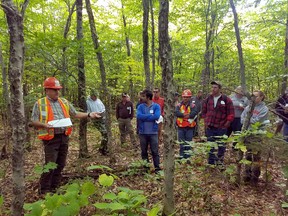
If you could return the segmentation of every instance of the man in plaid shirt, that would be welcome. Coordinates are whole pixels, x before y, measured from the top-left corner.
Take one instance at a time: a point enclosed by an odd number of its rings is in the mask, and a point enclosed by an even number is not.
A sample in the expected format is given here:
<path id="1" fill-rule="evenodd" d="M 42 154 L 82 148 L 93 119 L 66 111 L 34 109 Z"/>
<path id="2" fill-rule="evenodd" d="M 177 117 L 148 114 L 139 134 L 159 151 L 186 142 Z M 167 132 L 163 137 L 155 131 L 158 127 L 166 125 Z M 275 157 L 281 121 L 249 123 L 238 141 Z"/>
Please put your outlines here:
<path id="1" fill-rule="evenodd" d="M 222 136 L 227 133 L 227 129 L 230 125 L 234 118 L 234 109 L 233 104 L 231 99 L 225 95 L 221 93 L 222 84 L 218 81 L 211 82 L 212 87 L 212 91 L 210 95 L 204 100 L 202 107 L 202 118 L 204 118 L 205 129 L 206 135 L 208 139 L 207 140 L 211 142 L 216 142 L 218 145 L 218 151 L 217 156 L 213 147 L 212 147 L 209 153 L 208 164 L 215 165 L 222 165 L 226 148 L 225 143 L 221 142 L 217 136 Z"/>

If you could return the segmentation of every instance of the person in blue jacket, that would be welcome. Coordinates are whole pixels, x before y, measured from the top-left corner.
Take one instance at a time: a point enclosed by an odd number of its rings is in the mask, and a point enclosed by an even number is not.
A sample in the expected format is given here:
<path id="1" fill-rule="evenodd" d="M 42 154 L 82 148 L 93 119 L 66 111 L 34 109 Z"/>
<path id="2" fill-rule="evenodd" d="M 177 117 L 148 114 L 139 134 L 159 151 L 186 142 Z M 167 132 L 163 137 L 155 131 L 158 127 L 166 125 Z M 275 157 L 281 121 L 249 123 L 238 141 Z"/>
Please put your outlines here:
<path id="1" fill-rule="evenodd" d="M 141 156 L 143 160 L 147 160 L 149 163 L 148 152 L 148 146 L 150 145 L 154 167 L 155 167 L 155 173 L 157 173 L 161 170 L 160 165 L 160 159 L 158 149 L 158 124 L 157 124 L 159 117 L 160 119 L 161 110 L 160 106 L 152 101 L 153 93 L 149 90 L 144 90 L 141 98 L 143 103 L 138 106 L 137 111 L 137 118 L 139 125 L 138 125 L 141 150 Z"/>

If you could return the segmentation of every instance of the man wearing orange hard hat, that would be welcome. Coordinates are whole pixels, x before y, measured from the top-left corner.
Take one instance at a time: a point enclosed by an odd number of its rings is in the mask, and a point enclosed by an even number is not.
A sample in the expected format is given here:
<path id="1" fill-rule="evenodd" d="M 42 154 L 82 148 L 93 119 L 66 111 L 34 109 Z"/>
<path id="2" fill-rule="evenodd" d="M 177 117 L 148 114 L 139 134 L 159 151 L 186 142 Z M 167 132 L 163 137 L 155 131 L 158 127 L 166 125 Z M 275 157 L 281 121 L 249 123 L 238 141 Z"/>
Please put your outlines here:
<path id="1" fill-rule="evenodd" d="M 192 150 L 191 149 L 191 144 L 194 132 L 194 129 L 196 125 L 196 121 L 195 120 L 197 117 L 198 110 L 195 104 L 191 102 L 192 92 L 188 89 L 187 89 L 183 91 L 182 96 L 182 100 L 176 107 L 175 114 L 177 118 L 176 123 L 178 127 L 178 140 L 180 143 L 180 158 L 184 158 L 186 159 L 190 157 L 190 153 L 188 151 Z"/>
<path id="2" fill-rule="evenodd" d="M 70 115 L 76 118 L 101 118 L 98 114 L 94 112 L 88 113 L 78 112 L 68 100 L 59 97 L 59 90 L 63 88 L 55 77 L 48 77 L 44 82 L 44 86 L 46 97 L 40 98 L 34 105 L 32 113 L 32 125 L 37 128 L 38 138 L 42 140 L 45 154 L 45 164 L 52 162 L 57 163 L 57 168 L 41 175 L 40 182 L 39 194 L 44 194 L 48 192 L 52 192 L 56 190 L 60 184 L 61 180 L 61 173 L 65 165 L 68 152 L 68 146 L 69 136 L 72 131 L 72 123 L 70 119 Z"/>

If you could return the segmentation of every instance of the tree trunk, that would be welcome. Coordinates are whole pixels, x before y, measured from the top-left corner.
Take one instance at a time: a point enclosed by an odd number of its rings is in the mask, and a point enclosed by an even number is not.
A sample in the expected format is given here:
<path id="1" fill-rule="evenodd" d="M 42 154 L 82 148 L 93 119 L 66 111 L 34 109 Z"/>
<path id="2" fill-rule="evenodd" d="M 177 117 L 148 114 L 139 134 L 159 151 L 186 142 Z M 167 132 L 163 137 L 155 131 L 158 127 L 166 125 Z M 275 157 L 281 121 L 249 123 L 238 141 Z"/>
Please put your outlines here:
<path id="1" fill-rule="evenodd" d="M 168 30 L 169 1 L 170 0 L 159 0 L 160 6 L 158 24 L 159 22 L 159 50 L 160 62 L 162 70 L 162 89 L 165 100 L 165 113 L 164 120 L 165 118 L 164 131 L 164 163 L 164 192 L 163 203 L 164 201 L 163 215 L 171 215 L 175 211 L 174 191 L 173 193 L 174 187 L 174 141 L 173 130 L 175 130 L 174 123 L 174 110 L 173 93 L 174 93 L 173 78 L 172 50 L 170 44 Z"/>
<path id="2" fill-rule="evenodd" d="M 154 17 L 153 4 L 153 0 L 150 0 L 150 6 L 151 22 L 151 31 L 152 33 L 151 38 L 152 36 L 151 41 L 151 46 L 152 62 L 152 68 L 151 85 L 152 90 L 154 86 L 155 75 L 156 71 L 155 67 L 156 69 L 155 49 L 155 30 Z"/>
<path id="3" fill-rule="evenodd" d="M 82 14 L 83 4 L 82 0 L 76 0 L 77 22 L 77 29 L 78 51 L 78 100 L 79 106 L 82 112 L 84 112 L 87 110 L 86 99 L 85 89 L 86 85 L 85 74 L 84 55 L 83 36 L 83 23 Z M 79 130 L 79 143 L 80 147 L 79 154 L 79 158 L 87 157 L 88 155 L 87 140 L 87 120 L 86 118 L 84 119 L 80 119 Z"/>
<path id="4" fill-rule="evenodd" d="M 130 40 L 128 35 L 127 28 L 126 18 L 124 12 L 124 10 L 123 1 L 121 0 L 122 10 L 122 17 L 124 29 L 125 38 L 127 54 L 129 62 L 130 61 L 131 53 L 130 44 Z M 130 76 L 128 77 L 130 77 L 129 82 L 130 84 L 129 93 L 132 100 L 134 97 L 134 92 L 132 74 L 132 69 L 130 65 L 129 63 L 128 68 Z"/>
<path id="5" fill-rule="evenodd" d="M 209 0 L 208 3 L 207 9 L 205 14 L 206 20 L 206 41 L 205 43 L 206 45 L 204 57 L 204 61 L 205 67 L 202 71 L 202 80 L 203 90 L 204 92 L 208 92 L 209 90 L 209 84 L 211 76 L 211 66 L 212 58 L 213 52 L 212 54 L 213 43 L 215 31 L 216 16 L 215 11 L 212 10 L 212 0 Z M 211 16 L 210 18 L 208 17 Z M 206 86 L 206 90 L 205 88 Z"/>
<path id="6" fill-rule="evenodd" d="M 62 72 L 64 79 L 63 77 L 62 83 L 61 81 L 63 87 L 61 92 L 63 97 L 66 93 L 66 84 L 68 81 L 68 74 L 67 63 L 67 59 L 66 54 L 67 44 L 64 43 L 64 45 L 62 49 Z M 71 21 L 72 15 L 74 12 L 76 4 L 76 0 L 73 4 L 71 9 L 70 10 L 70 5 L 68 5 L 69 14 L 68 16 L 64 30 L 63 37 L 66 42 L 68 34 L 71 25 Z"/>
<path id="7" fill-rule="evenodd" d="M 2 50 L 2 45 L 0 42 L 0 62 L 2 73 L 2 80 L 3 100 L 3 107 L 1 107 L 1 113 L 3 125 L 4 132 L 5 136 L 5 140 L 4 144 L 0 147 L 1 150 L 0 155 L 0 159 L 3 159 L 7 157 L 7 148 L 6 148 L 9 144 L 9 134 L 12 135 L 8 132 L 11 128 L 11 117 L 10 102 L 8 90 L 7 75 L 7 71 L 5 63 L 3 59 Z"/>
<path id="8" fill-rule="evenodd" d="M 111 144 L 112 137 L 111 124 L 111 96 L 107 87 L 106 75 L 104 62 L 103 59 L 102 54 L 99 50 L 100 46 L 98 41 L 98 37 L 95 24 L 93 13 L 91 7 L 90 0 L 85 0 L 86 4 L 86 7 L 89 19 L 90 29 L 95 51 L 96 53 L 99 64 L 101 77 L 101 81 L 103 93 L 106 109 L 106 125 L 108 136 L 108 145 L 110 153 L 112 151 Z"/>
<path id="9" fill-rule="evenodd" d="M 284 63 L 284 72 L 283 76 L 284 76 L 282 81 L 281 88 L 281 94 L 283 95 L 285 92 L 286 87 L 287 87 L 288 65 L 288 15 L 287 13 L 286 26 L 285 43 L 285 54 L 284 58 L 285 56 Z"/>
<path id="10" fill-rule="evenodd" d="M 6 15 L 10 38 L 10 53 L 8 73 L 10 84 L 11 98 L 10 96 L 11 112 L 13 114 L 11 117 L 13 149 L 12 158 L 12 174 L 13 196 L 11 208 L 11 215 L 16 216 L 22 215 L 22 211 L 23 207 L 25 194 L 24 190 L 25 186 L 24 179 L 24 147 L 26 134 L 25 131 L 25 118 L 22 85 L 22 80 L 24 64 L 24 45 L 23 22 L 24 13 L 28 3 L 28 1 L 24 1 L 22 7 L 21 14 L 11 0 L 2 0 L 2 7 Z"/>
<path id="11" fill-rule="evenodd" d="M 246 85 L 245 70 L 245 66 L 243 56 L 243 54 L 241 42 L 240 33 L 238 25 L 238 17 L 234 3 L 234 1 L 233 0 L 229 0 L 230 2 L 231 7 L 233 12 L 234 20 L 235 36 L 236 34 L 237 44 L 238 54 L 240 66 L 240 73 L 241 85 L 244 90 L 245 93 L 246 91 Z"/>
<path id="12" fill-rule="evenodd" d="M 142 0 L 143 8 L 143 36 L 142 34 L 143 40 L 143 57 L 144 63 L 145 77 L 145 81 L 146 89 L 151 89 L 150 76 L 150 72 L 149 53 L 149 41 L 148 30 L 149 12 L 149 0 Z"/>

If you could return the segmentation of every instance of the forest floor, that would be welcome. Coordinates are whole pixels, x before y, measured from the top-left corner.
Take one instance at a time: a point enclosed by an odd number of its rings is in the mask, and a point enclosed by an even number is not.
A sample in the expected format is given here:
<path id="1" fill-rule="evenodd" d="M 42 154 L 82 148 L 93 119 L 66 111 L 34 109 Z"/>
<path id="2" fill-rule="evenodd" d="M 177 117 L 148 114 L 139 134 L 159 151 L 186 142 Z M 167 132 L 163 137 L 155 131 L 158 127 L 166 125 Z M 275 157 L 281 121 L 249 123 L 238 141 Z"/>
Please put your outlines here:
<path id="1" fill-rule="evenodd" d="M 257 186 L 246 185 L 242 184 L 238 187 L 234 184 L 234 178 L 229 169 L 235 166 L 235 155 L 229 146 L 225 156 L 225 161 L 226 171 L 221 171 L 216 168 L 212 169 L 208 169 L 206 165 L 206 158 L 198 155 L 192 158 L 190 163 L 175 163 L 175 183 L 174 187 L 175 195 L 175 204 L 176 210 L 175 215 L 239 215 L 243 216 L 247 215 L 288 215 L 288 211 L 281 207 L 284 197 L 285 181 L 281 168 L 273 158 L 269 161 L 268 165 L 269 177 L 267 182 L 265 181 L 263 169 L 260 181 Z M 157 175 L 152 172 L 153 169 L 151 164 L 151 173 L 144 173 L 139 170 L 131 168 L 131 163 L 140 161 L 140 148 L 133 147 L 129 142 L 121 147 L 120 143 L 118 130 L 114 124 L 112 145 L 113 155 L 103 156 L 97 150 L 100 143 L 100 133 L 89 124 L 87 135 L 88 140 L 89 158 L 83 159 L 78 158 L 79 149 L 78 145 L 77 136 L 78 132 L 75 131 L 71 137 L 67 164 L 63 173 L 65 183 L 66 182 L 87 176 L 93 176 L 94 172 L 90 172 L 85 169 L 92 165 L 103 165 L 108 166 L 114 170 L 113 173 L 119 177 L 114 183 L 114 187 L 120 186 L 143 191 L 148 201 L 145 207 L 150 209 L 156 204 L 162 205 L 164 180 L 163 179 L 163 174 Z M 31 151 L 25 153 L 25 175 L 26 179 L 25 188 L 25 203 L 31 203 L 43 198 L 38 195 L 38 181 L 39 177 L 33 172 L 35 165 L 43 165 L 44 154 L 41 142 L 32 134 L 31 142 L 32 146 Z M 9 158 L 1 161 L 0 168 L 0 172 L 1 182 L 0 183 L 1 193 L 4 198 L 4 208 L 6 211 L 2 209 L 2 215 L 8 215 L 7 211 L 10 207 L 12 198 L 12 183 L 11 152 Z M 80 215 L 87 216 L 101 213 L 97 212 L 96 208 L 92 206 L 81 211 Z M 159 148 L 162 160 L 163 150 L 163 143 Z M 178 145 L 175 148 L 175 155 L 178 154 Z M 94 175 L 96 181 L 98 175 Z"/>

